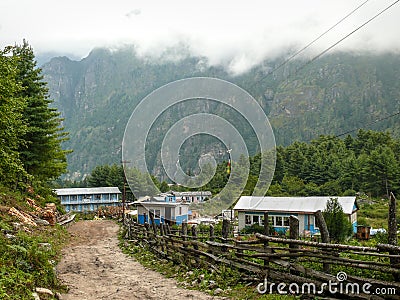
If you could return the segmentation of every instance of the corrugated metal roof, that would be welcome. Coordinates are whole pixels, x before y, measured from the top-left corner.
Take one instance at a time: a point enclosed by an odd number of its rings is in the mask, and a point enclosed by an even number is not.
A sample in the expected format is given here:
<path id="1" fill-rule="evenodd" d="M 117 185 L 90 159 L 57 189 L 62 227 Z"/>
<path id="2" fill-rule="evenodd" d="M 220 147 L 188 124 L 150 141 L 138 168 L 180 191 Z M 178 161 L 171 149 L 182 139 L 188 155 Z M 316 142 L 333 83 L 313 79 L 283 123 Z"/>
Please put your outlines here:
<path id="1" fill-rule="evenodd" d="M 259 211 L 278 212 L 311 212 L 313 213 L 319 210 L 323 211 L 326 207 L 327 201 L 332 198 L 337 198 L 343 209 L 344 213 L 348 214 L 352 213 L 356 198 L 355 196 L 346 197 L 326 196 L 300 197 L 264 197 L 242 196 L 238 201 L 233 210 Z"/>
<path id="2" fill-rule="evenodd" d="M 72 195 L 80 195 L 99 194 L 103 194 L 114 193 L 121 194 L 121 193 L 118 187 L 95 187 L 93 188 L 71 188 L 55 189 L 55 193 L 59 196 Z"/>

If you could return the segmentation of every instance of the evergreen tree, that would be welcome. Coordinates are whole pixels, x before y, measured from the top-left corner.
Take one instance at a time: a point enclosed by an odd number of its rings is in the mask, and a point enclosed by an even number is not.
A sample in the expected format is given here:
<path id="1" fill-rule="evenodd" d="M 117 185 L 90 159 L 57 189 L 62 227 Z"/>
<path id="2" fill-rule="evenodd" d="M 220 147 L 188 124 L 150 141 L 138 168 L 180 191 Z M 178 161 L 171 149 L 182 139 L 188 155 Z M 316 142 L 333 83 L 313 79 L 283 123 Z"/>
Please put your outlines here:
<path id="1" fill-rule="evenodd" d="M 66 151 L 61 148 L 61 143 L 66 140 L 67 134 L 61 126 L 62 119 L 60 117 L 60 113 L 54 108 L 50 107 L 52 100 L 49 99 L 48 92 L 46 85 L 41 74 L 41 69 L 37 68 L 34 54 L 32 49 L 24 39 L 22 46 L 15 46 L 11 48 L 12 53 L 17 65 L 17 71 L 16 78 L 23 88 L 16 94 L 25 100 L 25 105 L 22 114 L 27 127 L 26 132 L 20 138 L 25 142 L 19 146 L 20 156 L 25 168 L 26 172 L 34 177 L 37 181 L 46 181 L 55 179 L 65 172 L 67 164 L 66 159 L 66 154 L 70 151 Z"/>
<path id="2" fill-rule="evenodd" d="M 327 203 L 327 205 L 323 213 L 324 218 L 328 229 L 331 240 L 337 242 L 342 242 L 352 234 L 352 226 L 348 218 L 344 212 L 342 207 L 339 202 L 337 198 L 331 198 Z"/>
<path id="3" fill-rule="evenodd" d="M 15 57 L 10 56 L 10 47 L 0 51 L 0 183 L 14 189 L 19 181 L 28 176 L 24 169 L 18 149 L 25 144 L 20 138 L 27 130 L 27 126 L 24 120 L 23 112 L 25 103 L 22 98 L 17 95 L 23 90 L 16 78 L 18 70 Z"/>
<path id="4" fill-rule="evenodd" d="M 388 197 L 391 191 L 398 191 L 398 184 L 397 179 L 399 164 L 392 149 L 387 146 L 378 146 L 374 151 L 373 149 L 367 159 L 366 164 L 363 170 L 364 184 L 367 190 L 373 193 L 374 196 L 378 197 L 384 195 Z"/>

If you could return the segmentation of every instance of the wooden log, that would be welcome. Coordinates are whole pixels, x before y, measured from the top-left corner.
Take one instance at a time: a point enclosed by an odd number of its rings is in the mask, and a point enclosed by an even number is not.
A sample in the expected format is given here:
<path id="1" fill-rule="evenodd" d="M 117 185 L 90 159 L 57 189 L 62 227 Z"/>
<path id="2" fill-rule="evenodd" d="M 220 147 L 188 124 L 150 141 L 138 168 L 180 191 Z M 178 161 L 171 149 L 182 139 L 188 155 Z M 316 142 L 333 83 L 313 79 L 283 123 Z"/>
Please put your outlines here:
<path id="1" fill-rule="evenodd" d="M 149 237 L 150 227 L 149 223 L 146 222 L 144 225 L 145 225 L 146 232 L 145 233 L 145 237 L 148 238 Z"/>
<path id="2" fill-rule="evenodd" d="M 193 237 L 196 238 L 197 238 L 197 226 L 193 225 L 191 228 L 191 232 Z M 198 245 L 194 244 L 194 249 L 198 250 Z"/>
<path id="3" fill-rule="evenodd" d="M 151 211 L 149 211 L 150 223 L 152 227 L 154 234 L 157 234 L 157 230 L 156 225 L 154 219 L 154 213 Z"/>
<path id="4" fill-rule="evenodd" d="M 386 244 L 377 244 L 377 248 L 382 251 L 386 251 L 394 253 L 400 253 L 400 247 L 398 246 Z"/>
<path id="5" fill-rule="evenodd" d="M 330 243 L 329 231 L 328 230 L 325 220 L 321 211 L 322 210 L 318 210 L 315 214 L 316 225 L 319 227 L 321 236 L 321 239 L 323 243 Z M 328 273 L 330 273 L 331 267 L 329 264 L 323 264 L 323 270 Z"/>
<path id="6" fill-rule="evenodd" d="M 230 228 L 229 220 L 225 219 L 224 219 L 222 225 L 222 237 L 223 239 L 227 239 L 229 234 L 229 226 Z"/>
<path id="7" fill-rule="evenodd" d="M 390 196 L 389 206 L 388 219 L 388 244 L 395 245 L 397 245 L 397 230 L 396 209 L 396 199 L 393 193 L 391 191 Z"/>
<path id="8" fill-rule="evenodd" d="M 390 196 L 389 206 L 388 221 L 388 244 L 392 245 L 397 246 L 397 229 L 396 208 L 396 199 L 393 193 L 391 191 Z M 391 257 L 390 262 L 393 267 L 399 268 L 400 264 L 400 260 L 396 258 L 392 258 Z M 394 277 L 396 281 L 400 281 L 400 277 L 397 273 Z M 391 250 L 389 250 L 390 255 L 391 254 L 396 254 L 396 252 Z"/>
<path id="9" fill-rule="evenodd" d="M 264 217 L 263 215 L 264 220 L 264 224 L 263 233 L 265 236 L 269 236 L 269 216 L 268 212 L 264 212 Z M 269 263 L 269 259 L 264 259 L 263 264 L 265 265 L 263 266 L 268 268 Z M 264 241 L 263 245 L 264 249 L 268 249 L 269 243 L 268 241 Z"/>
<path id="10" fill-rule="evenodd" d="M 329 231 L 328 230 L 325 220 L 321 211 L 322 210 L 318 210 L 315 214 L 316 224 L 319 228 L 320 229 L 321 239 L 323 243 L 330 243 Z"/>
<path id="11" fill-rule="evenodd" d="M 335 244 L 331 244 L 315 242 L 308 241 L 302 240 L 293 240 L 284 238 L 268 237 L 258 233 L 256 233 L 256 237 L 263 241 L 266 240 L 272 242 L 287 244 L 294 243 L 301 245 L 314 247 L 319 248 L 329 249 L 350 250 L 354 250 L 362 252 L 368 252 L 366 251 L 375 252 L 380 252 L 381 250 L 375 247 L 371 247 L 355 246 L 351 245 Z"/>
<path id="12" fill-rule="evenodd" d="M 209 230 L 209 239 L 210 241 L 214 241 L 214 226 L 212 225 L 210 225 Z"/>
<path id="13" fill-rule="evenodd" d="M 299 238 L 299 221 L 297 217 L 292 215 L 289 218 L 289 236 L 291 240 L 298 240 Z M 289 246 L 290 249 L 298 249 L 299 247 L 299 245 L 294 243 L 290 243 Z"/>

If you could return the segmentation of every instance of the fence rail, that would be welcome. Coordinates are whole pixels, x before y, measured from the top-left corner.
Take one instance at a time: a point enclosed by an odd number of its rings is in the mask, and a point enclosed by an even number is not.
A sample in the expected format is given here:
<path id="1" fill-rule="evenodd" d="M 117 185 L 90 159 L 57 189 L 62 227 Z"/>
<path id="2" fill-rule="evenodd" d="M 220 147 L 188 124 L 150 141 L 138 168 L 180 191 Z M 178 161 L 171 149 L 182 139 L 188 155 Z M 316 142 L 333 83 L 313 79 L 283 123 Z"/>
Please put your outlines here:
<path id="1" fill-rule="evenodd" d="M 217 236 L 214 227 L 210 225 L 207 232 L 199 232 L 197 226 L 189 226 L 185 223 L 177 230 L 173 231 L 170 226 L 165 224 L 157 225 L 153 222 L 140 225 L 127 218 L 125 225 L 127 229 L 126 239 L 146 246 L 159 257 L 195 268 L 204 266 L 218 269 L 219 265 L 223 264 L 239 270 L 249 278 L 256 283 L 263 282 L 267 278 L 269 282 L 291 283 L 313 285 L 322 291 L 322 295 L 348 298 L 349 294 L 348 286 L 355 292 L 350 296 L 354 299 L 400 299 L 400 247 L 386 244 L 379 244 L 375 247 L 366 247 L 338 244 L 323 243 L 303 240 L 272 237 L 264 234 L 257 234 L 246 240 L 230 237 L 228 220 L 223 220 L 222 234 Z M 372 295 L 377 289 L 391 291 L 391 295 Z M 341 288 L 332 293 L 328 284 L 330 282 Z M 368 291 L 362 290 L 362 286 L 368 286 Z M 338 272 L 346 276 L 346 278 L 339 277 Z M 353 288 L 360 287 L 358 291 Z M 296 230 L 291 228 L 291 232 Z"/>

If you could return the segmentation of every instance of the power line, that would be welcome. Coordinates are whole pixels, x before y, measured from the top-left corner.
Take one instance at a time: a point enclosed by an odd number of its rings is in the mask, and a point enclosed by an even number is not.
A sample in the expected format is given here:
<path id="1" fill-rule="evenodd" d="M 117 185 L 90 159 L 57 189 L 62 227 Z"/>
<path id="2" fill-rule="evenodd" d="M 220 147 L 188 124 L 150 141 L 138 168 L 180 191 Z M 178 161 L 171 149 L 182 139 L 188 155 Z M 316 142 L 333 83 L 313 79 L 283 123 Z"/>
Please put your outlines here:
<path id="1" fill-rule="evenodd" d="M 362 28 L 381 15 L 399 2 L 400 0 L 397 0 L 376 14 L 365 22 L 333 44 L 314 57 L 296 70 L 292 75 L 297 73 L 304 68 L 318 59 L 332 49 L 349 37 Z M 393 117 L 399 115 L 400 115 L 400 111 L 392 114 L 375 120 L 364 124 L 363 127 L 371 125 Z M 361 127 L 355 129 L 344 132 L 334 136 L 336 137 L 340 137 L 361 129 Z M 366 3 L 366 1 L 346 16 L 340 21 L 331 28 L 333 29 L 334 27 L 353 13 Z M 276 70 L 281 67 L 293 58 L 296 54 L 292 56 L 276 68 L 271 72 L 272 73 Z M 315 39 L 315 40 L 298 52 L 304 51 L 311 44 L 325 34 L 325 33 L 319 37 Z M 269 73 L 257 82 L 258 83 L 269 75 Z M 289 75 L 286 80 L 291 76 Z M 331 29 L 328 29 L 328 33 Z M 287 81 L 285 85 L 289 83 Z"/>
<path id="2" fill-rule="evenodd" d="M 313 62 L 332 49 L 356 32 L 369 23 L 375 19 L 389 9 L 399 2 L 400 2 L 400 0 L 396 0 L 391 4 L 369 19 L 365 22 L 349 33 L 336 42 L 314 57 L 309 61 L 295 71 L 295 74 L 299 71 L 305 68 L 305 67 Z"/>
<path id="3" fill-rule="evenodd" d="M 364 127 L 374 124 L 387 119 L 391 118 L 395 116 L 400 115 L 400 111 L 397 112 L 392 114 L 375 120 L 364 124 L 362 127 L 356 128 L 342 133 L 335 135 L 335 137 L 339 137 L 350 134 L 351 133 L 359 130 L 363 128 Z"/>
<path id="4" fill-rule="evenodd" d="M 320 39 L 327 34 L 345 20 L 349 17 L 368 2 L 370 0 L 367 0 L 358 6 L 332 26 L 309 43 L 305 46 L 304 47 L 297 51 L 288 58 L 285 60 L 271 71 L 270 71 L 264 76 L 255 83 L 254 82 L 253 86 L 263 80 L 268 76 L 272 74 L 276 71 L 278 70 L 289 62 L 294 58 L 307 49 Z"/>

